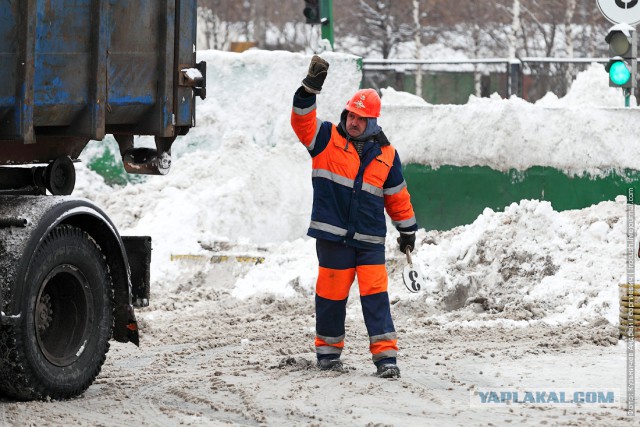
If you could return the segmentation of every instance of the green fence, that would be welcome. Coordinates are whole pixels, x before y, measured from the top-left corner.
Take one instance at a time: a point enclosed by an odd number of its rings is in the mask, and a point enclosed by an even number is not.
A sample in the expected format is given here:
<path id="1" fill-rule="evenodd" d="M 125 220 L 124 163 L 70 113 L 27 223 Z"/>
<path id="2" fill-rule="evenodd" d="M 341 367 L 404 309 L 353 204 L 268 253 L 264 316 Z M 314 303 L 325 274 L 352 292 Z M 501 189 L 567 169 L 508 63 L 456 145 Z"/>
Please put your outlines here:
<path id="1" fill-rule="evenodd" d="M 419 225 L 428 230 L 447 230 L 457 226 L 472 223 L 487 207 L 499 212 L 510 204 L 525 199 L 545 200 L 550 202 L 555 210 L 581 209 L 606 200 L 614 200 L 617 195 L 626 195 L 628 189 L 640 180 L 640 171 L 635 170 L 613 171 L 605 176 L 568 176 L 564 172 L 548 167 L 533 167 L 523 172 L 512 170 L 506 173 L 480 166 L 470 167 L 443 166 L 437 169 L 428 166 L 416 164 L 407 164 L 404 171 Z"/>
<path id="2" fill-rule="evenodd" d="M 453 104 L 462 105 L 468 102 L 469 96 L 476 93 L 474 73 L 470 72 L 424 72 L 422 84 L 422 98 L 432 104 Z M 415 74 L 411 72 L 397 72 L 392 70 L 384 71 L 370 71 L 364 70 L 363 75 L 362 87 L 368 87 L 381 88 L 392 87 L 396 90 L 408 92 L 414 94 L 416 86 Z M 480 88 L 481 96 L 487 97 L 494 93 L 499 93 L 502 97 L 507 97 L 507 75 L 503 72 L 496 72 L 480 76 Z"/>

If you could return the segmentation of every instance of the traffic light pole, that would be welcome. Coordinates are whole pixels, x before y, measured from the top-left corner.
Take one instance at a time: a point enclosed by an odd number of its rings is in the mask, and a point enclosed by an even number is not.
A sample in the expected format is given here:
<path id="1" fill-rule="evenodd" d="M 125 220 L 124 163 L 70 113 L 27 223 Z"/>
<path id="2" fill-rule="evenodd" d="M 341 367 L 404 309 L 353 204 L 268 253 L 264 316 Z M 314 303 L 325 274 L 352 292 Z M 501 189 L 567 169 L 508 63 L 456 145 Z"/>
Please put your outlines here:
<path id="1" fill-rule="evenodd" d="M 321 12 L 321 35 L 322 39 L 326 39 L 330 42 L 332 50 L 334 47 L 334 36 L 333 13 L 332 0 L 321 0 L 320 8 Z"/>
<path id="2" fill-rule="evenodd" d="M 624 89 L 625 103 L 625 107 L 628 108 L 630 107 L 630 101 L 631 93 L 631 89 L 627 88 Z"/>

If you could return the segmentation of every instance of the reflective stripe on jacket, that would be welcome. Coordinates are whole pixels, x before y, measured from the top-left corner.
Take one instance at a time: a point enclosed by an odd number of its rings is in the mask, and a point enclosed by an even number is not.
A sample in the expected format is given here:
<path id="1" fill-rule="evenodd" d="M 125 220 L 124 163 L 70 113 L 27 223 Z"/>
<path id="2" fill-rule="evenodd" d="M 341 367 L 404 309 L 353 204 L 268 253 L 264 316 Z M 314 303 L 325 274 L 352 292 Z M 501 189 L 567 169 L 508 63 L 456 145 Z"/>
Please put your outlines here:
<path id="1" fill-rule="evenodd" d="M 383 247 L 386 234 L 385 208 L 399 232 L 410 232 L 418 229 L 406 184 L 403 178 L 400 159 L 396 151 L 387 141 L 366 144 L 361 158 L 343 133 L 334 124 L 316 119 L 316 96 L 300 92 L 305 90 L 300 87 L 294 97 L 291 124 L 296 135 L 312 156 L 313 207 L 308 235 L 312 237 L 344 242 L 358 247 Z"/>

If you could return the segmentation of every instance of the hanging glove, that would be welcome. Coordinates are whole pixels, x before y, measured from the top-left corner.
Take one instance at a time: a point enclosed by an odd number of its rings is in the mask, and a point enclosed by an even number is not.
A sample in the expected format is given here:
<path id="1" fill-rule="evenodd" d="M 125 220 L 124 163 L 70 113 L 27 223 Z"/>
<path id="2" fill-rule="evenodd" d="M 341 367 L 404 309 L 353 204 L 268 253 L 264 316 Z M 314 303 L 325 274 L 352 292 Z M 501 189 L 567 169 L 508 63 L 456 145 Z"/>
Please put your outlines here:
<path id="1" fill-rule="evenodd" d="M 321 92 L 324 81 L 326 77 L 329 66 L 328 62 L 323 59 L 318 55 L 314 55 L 309 66 L 307 76 L 302 80 L 302 85 L 308 93 L 318 94 Z"/>
<path id="2" fill-rule="evenodd" d="M 415 243 L 416 237 L 414 232 L 407 234 L 400 232 L 400 236 L 397 240 L 401 253 L 406 253 L 407 248 L 411 253 L 415 247 Z"/>

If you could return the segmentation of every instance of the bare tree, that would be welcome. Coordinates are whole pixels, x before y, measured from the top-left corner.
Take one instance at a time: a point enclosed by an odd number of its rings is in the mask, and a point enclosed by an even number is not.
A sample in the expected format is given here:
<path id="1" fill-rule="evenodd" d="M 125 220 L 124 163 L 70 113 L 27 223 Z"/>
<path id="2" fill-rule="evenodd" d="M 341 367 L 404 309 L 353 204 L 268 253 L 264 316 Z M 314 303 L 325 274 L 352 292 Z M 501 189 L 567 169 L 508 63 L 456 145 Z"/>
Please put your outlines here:
<path id="1" fill-rule="evenodd" d="M 228 49 L 230 42 L 240 34 L 243 26 L 243 15 L 241 5 L 236 2 L 229 0 L 198 0 L 198 16 L 201 34 L 204 34 L 206 49 Z"/>
<path id="2" fill-rule="evenodd" d="M 566 57 L 570 58 L 574 58 L 574 48 L 573 25 L 576 6 L 576 0 L 565 0 L 566 6 L 566 10 L 565 10 L 563 27 L 564 31 L 565 49 Z M 569 64 L 565 69 L 565 78 L 566 86 L 569 87 L 573 81 L 574 75 L 574 68 L 572 64 Z"/>
<path id="3" fill-rule="evenodd" d="M 406 1 L 378 0 L 359 0 L 357 9 L 355 7 L 356 21 L 358 24 L 358 36 L 365 48 L 366 53 L 379 52 L 384 59 L 389 58 L 391 54 L 398 44 L 411 39 L 414 33 L 412 25 L 408 19 L 410 15 L 408 5 Z"/>
<path id="4" fill-rule="evenodd" d="M 514 22 L 519 23 L 519 0 L 516 0 L 509 8 L 497 2 L 471 2 L 456 13 L 459 21 L 454 28 L 460 34 L 455 38 L 461 42 L 455 49 L 463 51 L 471 58 L 478 59 L 496 56 L 502 56 L 497 52 L 508 51 L 515 56 L 519 30 L 517 24 L 510 27 L 506 24 L 506 13 L 511 14 L 518 17 Z M 474 68 L 474 92 L 479 97 L 482 92 L 482 76 L 487 73 L 487 66 L 476 64 Z"/>
<path id="5" fill-rule="evenodd" d="M 422 45 L 423 47 L 422 39 L 423 33 L 422 29 L 424 24 L 425 19 L 428 15 L 427 8 L 427 0 L 413 0 L 412 5 L 413 9 L 412 13 L 414 28 L 415 59 L 419 60 L 422 59 Z M 416 69 L 415 92 L 416 96 L 422 96 L 423 92 L 422 77 L 422 67 L 419 63 Z"/>
<path id="6" fill-rule="evenodd" d="M 521 26 L 521 5 L 520 0 L 513 0 L 512 9 L 512 21 L 511 30 L 509 34 L 509 51 L 508 56 L 510 60 L 516 58 L 518 49 L 517 42 L 517 38 L 519 34 L 523 34 Z"/>
<path id="7" fill-rule="evenodd" d="M 581 6 L 577 8 L 574 18 L 578 18 L 575 22 L 580 25 L 579 37 L 573 39 L 575 46 L 584 56 L 591 57 L 595 57 L 606 48 L 606 44 L 604 40 L 607 30 L 612 25 L 602 16 L 595 2 L 589 6 Z"/>
<path id="8" fill-rule="evenodd" d="M 204 34 L 205 38 L 205 49 L 222 49 L 226 47 L 229 36 L 227 23 L 222 21 L 222 20 L 218 15 L 213 12 L 215 3 L 220 3 L 220 0 L 211 0 L 205 3 L 209 5 L 198 7 L 198 15 L 200 28 L 200 32 Z"/>

